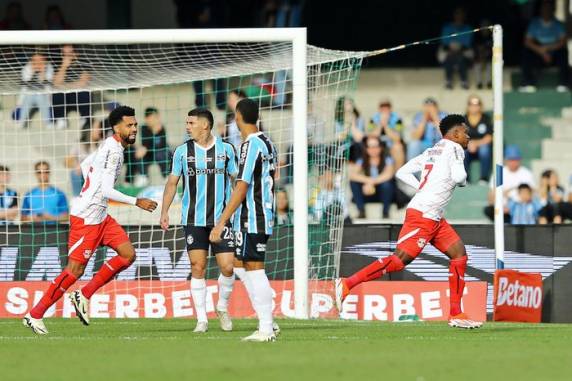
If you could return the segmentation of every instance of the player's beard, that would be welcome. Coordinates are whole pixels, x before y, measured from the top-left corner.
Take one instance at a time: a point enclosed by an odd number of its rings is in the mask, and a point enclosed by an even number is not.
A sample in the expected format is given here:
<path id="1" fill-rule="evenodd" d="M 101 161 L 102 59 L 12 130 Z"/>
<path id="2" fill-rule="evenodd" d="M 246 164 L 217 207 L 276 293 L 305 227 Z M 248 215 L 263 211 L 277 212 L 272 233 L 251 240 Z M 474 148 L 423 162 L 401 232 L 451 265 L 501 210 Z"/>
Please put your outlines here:
<path id="1" fill-rule="evenodd" d="M 123 139 L 123 140 L 126 144 L 131 145 L 135 143 L 136 139 L 136 135 L 131 135 L 131 134 L 121 138 Z"/>

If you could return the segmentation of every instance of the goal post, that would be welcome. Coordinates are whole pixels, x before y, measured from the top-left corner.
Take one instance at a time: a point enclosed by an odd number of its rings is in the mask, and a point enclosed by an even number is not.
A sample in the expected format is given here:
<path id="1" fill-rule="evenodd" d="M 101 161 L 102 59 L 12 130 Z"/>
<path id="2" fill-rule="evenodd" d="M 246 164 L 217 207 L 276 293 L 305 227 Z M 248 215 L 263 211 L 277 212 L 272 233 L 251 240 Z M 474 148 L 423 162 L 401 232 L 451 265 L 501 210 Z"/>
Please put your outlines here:
<path id="1" fill-rule="evenodd" d="M 503 140 L 503 79 L 503 30 L 501 25 L 495 25 L 493 28 L 492 77 L 493 83 L 493 98 L 494 106 L 493 110 L 494 118 L 494 127 L 493 150 L 495 195 L 494 208 L 494 231 L 495 243 L 496 269 L 504 269 L 504 211 L 503 178 Z"/>
<path id="2" fill-rule="evenodd" d="M 306 28 L 249 28 L 243 29 L 99 30 L 49 31 L 0 31 L 0 70 L 0 92 L 4 108 L 3 122 L 10 122 L 9 106 L 17 105 L 16 99 L 21 91 L 20 78 L 24 55 L 28 60 L 38 46 L 47 48 L 70 44 L 75 46 L 92 70 L 90 83 L 83 87 L 40 90 L 45 93 L 91 91 L 105 95 L 111 104 L 134 101 L 139 117 L 142 107 L 157 101 L 170 109 L 170 120 L 181 121 L 181 112 L 195 106 L 186 95 L 172 96 L 165 89 L 163 99 L 148 90 L 158 87 L 174 87 L 195 82 L 225 78 L 228 93 L 237 82 L 240 86 L 258 75 L 270 73 L 271 83 L 262 85 L 282 94 L 288 100 L 281 104 L 265 103 L 260 95 L 255 95 L 260 102 L 265 130 L 269 125 L 271 138 L 280 145 L 279 155 L 290 171 L 293 217 L 285 238 L 293 259 L 280 259 L 272 272 L 279 273 L 277 279 L 292 280 L 293 299 L 288 302 L 282 301 L 282 308 L 290 312 L 287 316 L 303 319 L 320 316 L 321 303 L 332 303 L 319 298 L 315 306 L 310 298 L 313 291 L 332 294 L 329 283 L 337 275 L 343 223 L 343 205 L 331 205 L 310 218 L 310 201 L 315 190 L 320 188 L 323 172 L 332 171 L 337 201 L 344 197 L 346 147 L 349 139 L 349 126 L 336 124 L 337 105 L 352 95 L 363 59 L 368 52 L 347 52 L 324 49 L 307 45 Z M 14 136 L 28 152 L 38 149 L 51 160 L 63 160 L 61 149 L 68 149 L 78 143 L 68 135 L 83 132 L 79 124 L 64 131 L 46 129 L 42 124 L 30 121 L 30 128 L 19 130 L 5 123 L 3 127 L 9 136 Z M 11 242 L 26 242 L 36 250 L 32 256 L 15 264 L 20 280 L 27 279 L 28 267 L 34 266 L 41 240 L 32 236 L 40 234 L 44 242 L 51 233 L 39 233 L 45 228 L 16 221 L 13 225 L 0 231 L 0 241 L 11 247 Z M 112 216 L 120 213 L 127 225 L 134 225 L 139 238 L 146 241 L 133 242 L 138 246 L 157 244 L 172 240 L 179 249 L 185 237 L 165 236 L 150 218 L 126 207 L 111 211 Z M 24 190 L 34 185 L 31 169 L 33 159 L 24 156 L 13 157 L 18 148 L 0 144 L 0 148 L 8 147 L 0 157 L 0 163 L 14 164 L 19 176 L 27 176 L 25 182 L 19 184 L 19 201 Z M 137 254 L 149 269 L 134 271 L 118 279 L 124 280 L 140 274 L 147 274 L 145 279 L 154 280 L 158 274 L 153 261 Z M 170 253 L 171 266 L 180 272 L 189 265 L 180 254 Z M 63 227 L 49 225 L 57 233 L 60 258 L 64 255 Z M 63 188 L 70 188 L 62 173 L 55 184 Z M 102 255 L 87 268 L 96 271 Z M 283 79 L 286 90 L 279 90 L 279 77 Z M 49 280 L 54 271 L 44 273 L 42 280 Z M 311 131 L 307 126 L 310 118 L 313 122 Z M 172 218 L 172 225 L 178 223 L 178 217 Z M 138 288 L 145 289 L 144 280 Z M 179 273 L 173 279 L 183 279 Z M 277 294 L 284 290 L 274 288 Z"/>

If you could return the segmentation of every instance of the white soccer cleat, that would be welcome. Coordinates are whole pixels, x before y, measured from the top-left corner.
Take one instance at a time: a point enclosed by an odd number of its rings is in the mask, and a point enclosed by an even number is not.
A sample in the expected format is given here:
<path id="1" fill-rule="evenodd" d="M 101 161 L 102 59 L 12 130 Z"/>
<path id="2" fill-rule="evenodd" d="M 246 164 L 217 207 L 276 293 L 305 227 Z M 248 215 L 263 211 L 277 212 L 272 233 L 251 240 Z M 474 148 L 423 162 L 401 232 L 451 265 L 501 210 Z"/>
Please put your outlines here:
<path id="1" fill-rule="evenodd" d="M 341 278 L 337 278 L 334 282 L 335 294 L 335 299 L 336 307 L 340 313 L 342 312 L 343 302 L 349 293 L 349 289 L 345 283 L 345 279 Z"/>
<path id="2" fill-rule="evenodd" d="M 254 333 L 249 336 L 242 338 L 242 341 L 247 342 L 272 342 L 276 341 L 276 335 L 273 333 L 267 334 L 263 333 L 258 330 L 257 329 Z"/>
<path id="3" fill-rule="evenodd" d="M 88 326 L 90 322 L 89 321 L 89 300 L 82 294 L 80 290 L 76 290 L 69 295 L 70 300 L 75 309 L 77 316 L 84 325 Z"/>
<path id="4" fill-rule="evenodd" d="M 274 321 L 273 322 L 272 327 L 273 325 L 273 330 L 274 334 L 276 337 L 280 335 L 281 331 L 281 330 L 278 324 Z"/>
<path id="5" fill-rule="evenodd" d="M 223 311 L 216 309 L 216 313 L 219 319 L 221 329 L 227 332 L 232 331 L 233 327 L 232 321 L 227 311 Z"/>
<path id="6" fill-rule="evenodd" d="M 24 325 L 25 326 L 29 328 L 36 334 L 40 335 L 44 335 L 48 334 L 48 330 L 44 324 L 42 319 L 36 319 L 31 317 L 30 313 L 27 313 L 24 317 L 22 321 Z"/>
<path id="7" fill-rule="evenodd" d="M 457 315 L 449 317 L 448 325 L 451 327 L 465 329 L 475 329 L 480 328 L 484 323 L 476 321 L 470 319 L 466 314 L 462 313 Z"/>
<path id="8" fill-rule="evenodd" d="M 194 330 L 192 331 L 195 333 L 206 333 L 208 330 L 208 322 L 206 321 L 198 321 L 196 326 Z"/>

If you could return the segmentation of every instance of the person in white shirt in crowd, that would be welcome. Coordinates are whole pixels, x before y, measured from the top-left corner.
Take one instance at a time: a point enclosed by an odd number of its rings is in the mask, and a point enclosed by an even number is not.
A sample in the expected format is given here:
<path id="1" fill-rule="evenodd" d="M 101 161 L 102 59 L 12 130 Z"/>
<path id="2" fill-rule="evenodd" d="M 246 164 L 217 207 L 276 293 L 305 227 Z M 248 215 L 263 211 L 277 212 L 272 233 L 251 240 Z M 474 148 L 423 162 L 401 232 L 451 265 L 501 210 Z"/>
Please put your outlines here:
<path id="1" fill-rule="evenodd" d="M 21 75 L 22 85 L 22 90 L 19 102 L 20 108 L 17 126 L 24 129 L 29 121 L 31 108 L 38 107 L 43 125 L 49 128 L 53 127 L 52 121 L 51 98 L 49 93 L 54 75 L 54 68 L 46 59 L 45 55 L 40 52 L 36 52 L 32 56 L 27 64 L 22 69 Z"/>
<path id="2" fill-rule="evenodd" d="M 520 148 L 516 145 L 508 145 L 505 149 L 504 156 L 505 160 L 505 164 L 503 168 L 503 202 L 504 206 L 505 222 L 511 221 L 508 206 L 508 200 L 519 201 L 518 194 L 518 187 L 522 184 L 526 184 L 530 186 L 534 192 L 536 188 L 533 175 L 530 170 L 522 165 L 522 156 Z M 488 205 L 484 209 L 484 213 L 491 221 L 494 220 L 494 207 L 495 193 L 493 179 L 492 177 L 490 185 L 491 189 L 488 196 Z"/>

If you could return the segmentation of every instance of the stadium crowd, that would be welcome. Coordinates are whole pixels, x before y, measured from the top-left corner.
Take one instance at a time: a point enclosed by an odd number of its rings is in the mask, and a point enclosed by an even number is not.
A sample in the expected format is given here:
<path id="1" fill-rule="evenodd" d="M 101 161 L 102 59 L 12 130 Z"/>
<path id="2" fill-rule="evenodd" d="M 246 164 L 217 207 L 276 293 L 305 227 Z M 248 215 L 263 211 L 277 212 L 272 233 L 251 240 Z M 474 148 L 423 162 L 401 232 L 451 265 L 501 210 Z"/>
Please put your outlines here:
<path id="1" fill-rule="evenodd" d="M 371 115 L 363 115 L 353 99 L 341 97 L 335 103 L 334 127 L 339 144 L 334 147 L 311 146 L 310 159 L 341 146 L 348 158 L 350 198 L 357 208 L 357 218 L 367 218 L 365 205 L 372 202 L 381 204 L 381 218 L 389 218 L 392 203 L 402 209 L 412 196 L 412 190 L 395 179 L 395 173 L 407 161 L 418 155 L 441 139 L 439 123 L 449 113 L 442 109 L 435 98 L 427 97 L 411 120 L 405 120 L 387 97 L 380 100 L 376 112 Z M 74 196 L 80 193 L 83 183 L 80 163 L 95 150 L 110 132 L 107 120 L 93 118 L 96 95 L 86 90 L 91 79 L 90 71 L 81 65 L 80 53 L 71 44 L 36 51 L 28 57 L 15 57 L 22 62 L 20 95 L 12 116 L 16 128 L 26 129 L 34 110 L 39 110 L 41 125 L 50 129 L 67 129 L 70 123 L 68 113 L 73 110 L 78 116 L 79 144 L 73 146 L 65 159 Z M 566 195 L 555 170 L 545 170 L 537 184 L 530 170 L 522 166 L 522 156 L 518 146 L 508 145 L 505 152 L 504 185 L 505 221 L 515 224 L 559 223 L 572 218 L 572 194 Z M 443 26 L 442 36 L 458 33 L 456 37 L 444 37 L 436 55 L 445 68 L 446 88 L 453 88 L 454 74 L 458 71 L 463 89 L 469 87 L 467 70 L 472 66 L 475 71 L 474 77 L 478 88 L 490 87 L 490 29 L 485 29 L 476 34 L 468 33 L 473 28 L 465 23 L 465 11 L 460 7 L 453 12 L 453 21 Z M 0 224 L 12 223 L 20 217 L 21 222 L 48 222 L 63 221 L 67 218 L 68 202 L 64 193 L 49 183 L 50 162 L 40 160 L 34 167 L 39 183 L 23 197 L 19 206 L 17 193 L 9 188 L 10 174 L 8 167 L 0 165 Z M 559 91 L 568 89 L 568 66 L 564 67 L 562 57 L 567 54 L 564 28 L 555 18 L 552 2 L 542 1 L 539 18 L 532 19 L 526 33 L 522 64 L 523 82 L 522 91 L 533 91 L 541 67 L 556 64 L 560 70 Z M 149 184 L 148 172 L 151 165 L 157 164 L 164 179 L 169 173 L 172 151 L 167 139 L 167 129 L 161 119 L 160 111 L 152 104 L 144 110 L 144 123 L 141 127 L 139 142 L 125 151 L 126 183 L 141 189 Z M 481 98 L 471 94 L 467 100 L 465 114 L 471 140 L 465 154 L 465 165 L 470 183 L 489 184 L 491 180 L 493 125 Z M 321 221 L 328 208 L 338 208 L 349 222 L 349 212 L 335 172 L 330 168 L 322 168 L 316 188 L 312 191 L 309 206 L 312 219 Z M 240 99 L 247 97 L 245 89 L 228 90 L 226 80 L 213 80 L 215 108 L 226 112 L 226 121 L 217 124 L 216 132 L 236 147 L 240 144 L 240 135 L 233 118 L 234 107 Z M 300 24 L 298 2 L 291 2 L 289 9 L 279 6 L 279 2 L 268 1 L 263 8 L 260 25 L 271 26 L 294 26 Z M 30 29 L 29 24 L 23 19 L 21 5 L 13 1 L 6 7 L 6 15 L 0 23 L 0 29 Z M 59 6 L 51 6 L 46 9 L 44 29 L 70 29 Z M 286 187 L 278 192 L 276 224 L 290 223 L 291 218 Z M 216 27 L 215 13 L 207 12 L 205 17 L 178 20 L 182 26 L 203 27 Z M 209 102 L 204 93 L 205 82 L 193 82 L 196 106 L 205 106 Z M 491 190 L 484 214 L 492 219 L 494 194 Z M 108 112 L 118 104 L 101 99 L 100 103 Z M 471 162 L 478 162 L 480 167 L 478 175 L 471 170 Z M 283 104 L 285 99 L 275 100 L 274 106 Z M 286 72 L 275 75 L 286 77 Z"/>

